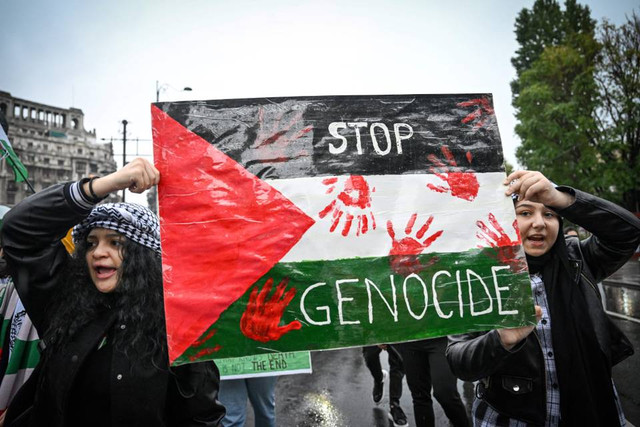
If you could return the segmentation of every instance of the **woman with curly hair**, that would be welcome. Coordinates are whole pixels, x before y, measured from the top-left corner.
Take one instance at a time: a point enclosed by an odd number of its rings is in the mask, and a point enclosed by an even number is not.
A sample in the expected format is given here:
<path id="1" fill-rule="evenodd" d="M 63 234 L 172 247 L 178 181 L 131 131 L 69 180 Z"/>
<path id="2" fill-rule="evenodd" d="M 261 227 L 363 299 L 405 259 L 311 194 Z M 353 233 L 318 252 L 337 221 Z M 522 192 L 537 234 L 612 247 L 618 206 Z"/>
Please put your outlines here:
<path id="1" fill-rule="evenodd" d="M 11 210 L 5 221 L 2 238 L 8 263 L 27 312 L 43 338 L 44 348 L 39 366 L 9 406 L 5 426 L 54 426 L 217 426 L 224 415 L 224 408 L 217 400 L 219 373 L 213 361 L 169 368 L 164 320 L 159 224 L 156 215 L 142 206 L 126 203 L 94 205 L 111 193 L 127 188 L 138 194 L 158 183 L 160 174 L 147 160 L 137 159 L 108 176 L 53 186 L 26 199 Z M 73 236 L 76 247 L 73 255 L 69 256 L 60 240 L 74 223 Z"/>

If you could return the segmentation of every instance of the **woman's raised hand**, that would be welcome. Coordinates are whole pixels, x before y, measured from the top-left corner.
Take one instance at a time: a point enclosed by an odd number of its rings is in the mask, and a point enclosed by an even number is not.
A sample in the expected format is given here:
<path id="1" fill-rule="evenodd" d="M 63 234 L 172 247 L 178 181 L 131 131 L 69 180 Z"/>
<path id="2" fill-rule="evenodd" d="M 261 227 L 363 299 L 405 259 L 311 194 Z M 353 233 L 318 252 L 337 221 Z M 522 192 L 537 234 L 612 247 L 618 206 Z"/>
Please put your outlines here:
<path id="1" fill-rule="evenodd" d="M 522 201 L 526 200 L 543 204 L 549 207 L 561 209 L 570 206 L 576 198 L 568 193 L 557 190 L 554 184 L 549 181 L 541 172 L 520 170 L 512 173 L 505 179 L 504 184 L 508 187 L 505 193 L 508 197 L 515 193 L 518 194 L 518 201 Z"/>
<path id="2" fill-rule="evenodd" d="M 136 193 L 140 193 L 158 184 L 160 179 L 160 174 L 153 164 L 146 160 L 141 158 L 136 158 L 117 171 L 103 177 L 98 178 L 93 181 L 92 186 L 94 194 L 99 197 L 103 197 L 111 193 L 124 189 L 128 189 L 132 192 Z M 84 189 L 86 194 L 90 194 L 89 187 L 89 183 L 84 183 Z"/>

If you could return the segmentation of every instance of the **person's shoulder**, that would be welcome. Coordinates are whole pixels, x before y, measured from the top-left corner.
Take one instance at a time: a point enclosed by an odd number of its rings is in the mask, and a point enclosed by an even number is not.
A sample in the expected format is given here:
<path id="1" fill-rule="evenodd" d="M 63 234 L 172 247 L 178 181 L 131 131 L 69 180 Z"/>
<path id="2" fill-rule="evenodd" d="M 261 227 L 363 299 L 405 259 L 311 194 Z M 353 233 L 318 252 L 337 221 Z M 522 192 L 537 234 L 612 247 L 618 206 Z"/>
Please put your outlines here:
<path id="1" fill-rule="evenodd" d="M 577 236 L 565 235 L 564 237 L 567 249 L 567 252 L 570 259 L 581 259 L 582 257 L 580 245 L 580 238 Z"/>

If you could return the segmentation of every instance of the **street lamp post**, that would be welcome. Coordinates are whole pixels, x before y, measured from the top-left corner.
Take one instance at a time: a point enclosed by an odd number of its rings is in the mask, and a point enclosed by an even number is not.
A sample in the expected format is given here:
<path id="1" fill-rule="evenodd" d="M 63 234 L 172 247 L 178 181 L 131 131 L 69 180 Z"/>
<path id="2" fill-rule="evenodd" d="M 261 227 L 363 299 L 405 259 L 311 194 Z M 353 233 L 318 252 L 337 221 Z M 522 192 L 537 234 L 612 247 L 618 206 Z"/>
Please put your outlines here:
<path id="1" fill-rule="evenodd" d="M 192 91 L 192 87 L 184 87 L 184 88 L 180 90 L 175 88 L 167 83 L 160 85 L 158 80 L 156 80 L 156 102 L 159 102 L 159 96 L 161 91 L 165 90 L 170 87 L 176 90 L 181 91 Z"/>
<path id="2" fill-rule="evenodd" d="M 126 128 L 128 123 L 127 120 L 122 120 L 123 128 L 123 140 L 122 138 L 123 144 L 123 168 L 126 164 Z M 122 189 L 122 202 L 125 202 L 125 193 L 126 189 Z"/>

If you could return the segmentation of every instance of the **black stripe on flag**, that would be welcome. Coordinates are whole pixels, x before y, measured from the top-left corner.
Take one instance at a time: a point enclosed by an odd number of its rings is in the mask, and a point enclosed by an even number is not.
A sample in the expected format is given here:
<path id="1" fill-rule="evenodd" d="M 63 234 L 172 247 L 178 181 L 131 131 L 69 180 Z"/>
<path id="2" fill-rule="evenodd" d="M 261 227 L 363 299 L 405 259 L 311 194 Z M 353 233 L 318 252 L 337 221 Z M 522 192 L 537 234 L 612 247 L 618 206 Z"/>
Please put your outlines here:
<path id="1" fill-rule="evenodd" d="M 242 99 L 161 103 L 155 104 L 179 123 L 216 147 L 258 177 L 266 179 L 278 179 L 349 174 L 359 175 L 410 174 L 460 171 L 491 172 L 504 171 L 502 149 L 491 94 L 456 94 L 444 95 L 338 96 Z"/>

